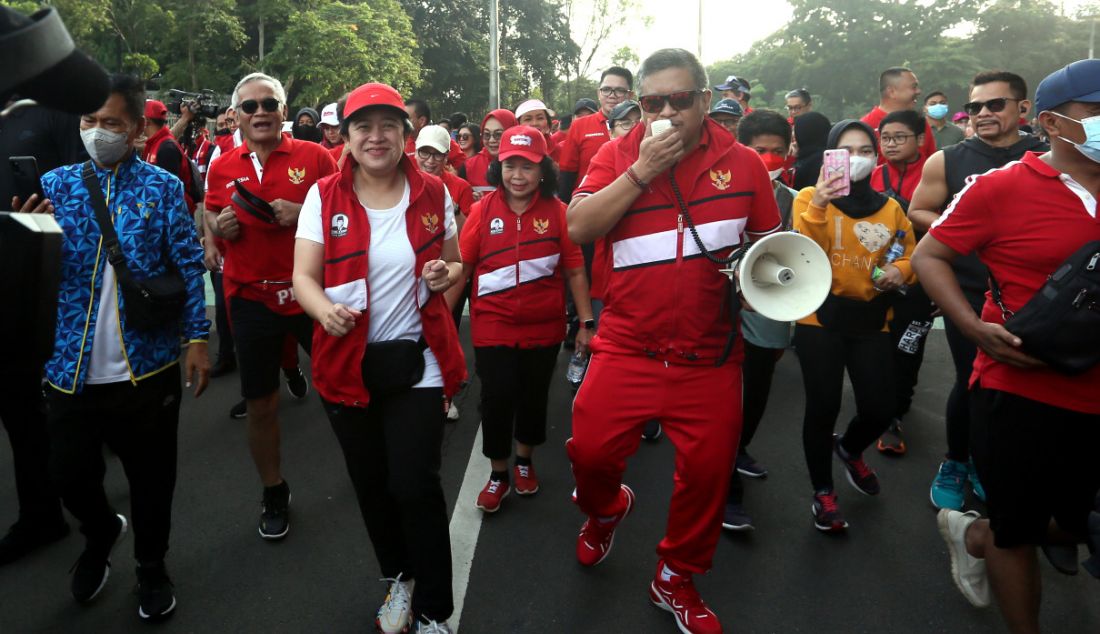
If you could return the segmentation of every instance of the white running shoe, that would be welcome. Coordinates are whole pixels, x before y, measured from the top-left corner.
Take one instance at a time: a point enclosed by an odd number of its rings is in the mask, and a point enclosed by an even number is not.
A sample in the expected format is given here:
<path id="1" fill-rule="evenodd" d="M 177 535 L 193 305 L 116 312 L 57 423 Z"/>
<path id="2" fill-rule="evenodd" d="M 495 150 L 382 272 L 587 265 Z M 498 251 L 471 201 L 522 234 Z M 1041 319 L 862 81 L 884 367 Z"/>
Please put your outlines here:
<path id="1" fill-rule="evenodd" d="M 453 631 L 446 622 L 440 622 L 429 620 L 425 621 L 417 619 L 415 632 L 418 634 L 453 634 Z"/>
<path id="2" fill-rule="evenodd" d="M 991 603 L 991 592 L 984 559 L 975 558 L 967 552 L 965 537 L 968 527 L 981 516 L 975 511 L 961 512 L 942 508 L 937 515 L 939 531 L 947 545 L 951 560 L 952 577 L 956 586 L 974 607 L 988 607 Z"/>
<path id="3" fill-rule="evenodd" d="M 376 624 L 380 632 L 387 634 L 402 634 L 408 632 L 412 623 L 411 610 L 411 603 L 414 581 L 402 581 L 400 573 L 396 578 L 385 578 L 380 580 L 390 583 L 388 594 L 378 610 L 376 618 Z"/>

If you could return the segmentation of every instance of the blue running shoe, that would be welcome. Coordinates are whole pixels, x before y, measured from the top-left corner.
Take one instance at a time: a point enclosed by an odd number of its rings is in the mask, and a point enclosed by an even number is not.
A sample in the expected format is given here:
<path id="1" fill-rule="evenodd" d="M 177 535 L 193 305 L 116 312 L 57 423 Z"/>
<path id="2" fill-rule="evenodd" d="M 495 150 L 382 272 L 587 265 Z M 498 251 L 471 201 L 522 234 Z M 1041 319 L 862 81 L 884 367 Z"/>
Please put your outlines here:
<path id="1" fill-rule="evenodd" d="M 971 472 L 966 464 L 952 460 L 945 460 L 940 466 L 930 490 L 930 500 L 934 507 L 941 510 L 945 509 L 958 511 L 962 509 L 964 501 L 964 484 Z"/>
<path id="2" fill-rule="evenodd" d="M 973 460 L 970 460 L 968 464 L 968 479 L 971 485 L 973 493 L 981 502 L 986 502 L 986 494 L 978 476 Z"/>

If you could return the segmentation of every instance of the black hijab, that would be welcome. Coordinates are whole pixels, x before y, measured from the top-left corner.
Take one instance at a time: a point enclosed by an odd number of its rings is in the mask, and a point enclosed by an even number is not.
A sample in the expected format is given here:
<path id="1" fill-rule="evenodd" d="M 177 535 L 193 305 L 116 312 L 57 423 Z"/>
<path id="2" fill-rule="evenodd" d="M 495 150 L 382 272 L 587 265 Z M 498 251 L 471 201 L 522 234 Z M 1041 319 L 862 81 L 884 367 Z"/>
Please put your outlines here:
<path id="1" fill-rule="evenodd" d="M 871 215 L 886 205 L 888 198 L 883 194 L 872 189 L 870 185 L 871 178 L 869 174 L 867 177 L 859 181 L 852 181 L 849 195 L 832 200 L 831 204 L 839 209 L 846 215 L 853 218 L 861 218 Z M 852 128 L 858 128 L 868 135 L 877 155 L 879 150 L 877 139 L 872 128 L 861 121 L 850 119 L 845 119 L 834 125 L 829 132 L 825 149 L 836 149 L 840 138 L 846 131 Z"/>
<path id="2" fill-rule="evenodd" d="M 794 173 L 793 188 L 799 190 L 816 184 L 822 164 L 822 156 L 831 124 L 825 115 L 812 111 L 794 118 L 794 132 L 798 147 L 797 159 L 794 165 Z"/>

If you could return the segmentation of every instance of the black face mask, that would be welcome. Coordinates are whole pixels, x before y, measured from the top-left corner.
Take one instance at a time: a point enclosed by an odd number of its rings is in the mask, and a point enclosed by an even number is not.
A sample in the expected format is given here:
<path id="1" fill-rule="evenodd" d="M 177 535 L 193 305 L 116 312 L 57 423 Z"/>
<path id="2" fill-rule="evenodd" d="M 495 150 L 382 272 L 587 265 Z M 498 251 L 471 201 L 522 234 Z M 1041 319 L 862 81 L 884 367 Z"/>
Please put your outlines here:
<path id="1" fill-rule="evenodd" d="M 228 127 L 223 129 L 215 129 L 214 135 L 218 137 L 223 136 L 227 136 L 233 133 Z"/>
<path id="2" fill-rule="evenodd" d="M 292 129 L 292 137 L 297 140 L 309 141 L 316 143 L 321 143 L 323 137 L 321 130 L 311 125 L 295 125 Z"/>

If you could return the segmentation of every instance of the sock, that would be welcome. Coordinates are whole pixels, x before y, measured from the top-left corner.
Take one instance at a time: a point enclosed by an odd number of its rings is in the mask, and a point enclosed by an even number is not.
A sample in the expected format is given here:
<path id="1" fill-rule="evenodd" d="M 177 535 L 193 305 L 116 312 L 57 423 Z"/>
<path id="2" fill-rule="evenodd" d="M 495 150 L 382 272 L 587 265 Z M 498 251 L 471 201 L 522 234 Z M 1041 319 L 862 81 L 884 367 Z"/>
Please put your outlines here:
<path id="1" fill-rule="evenodd" d="M 673 577 L 684 576 L 679 574 L 668 566 L 667 563 L 664 563 L 660 572 L 660 577 L 663 582 L 671 582 Z"/>
<path id="2" fill-rule="evenodd" d="M 490 480 L 501 482 L 509 482 L 509 475 L 507 470 L 502 471 L 491 471 Z"/>
<path id="3" fill-rule="evenodd" d="M 516 455 L 514 462 L 516 466 L 531 466 L 532 462 L 530 457 L 525 457 Z"/>

